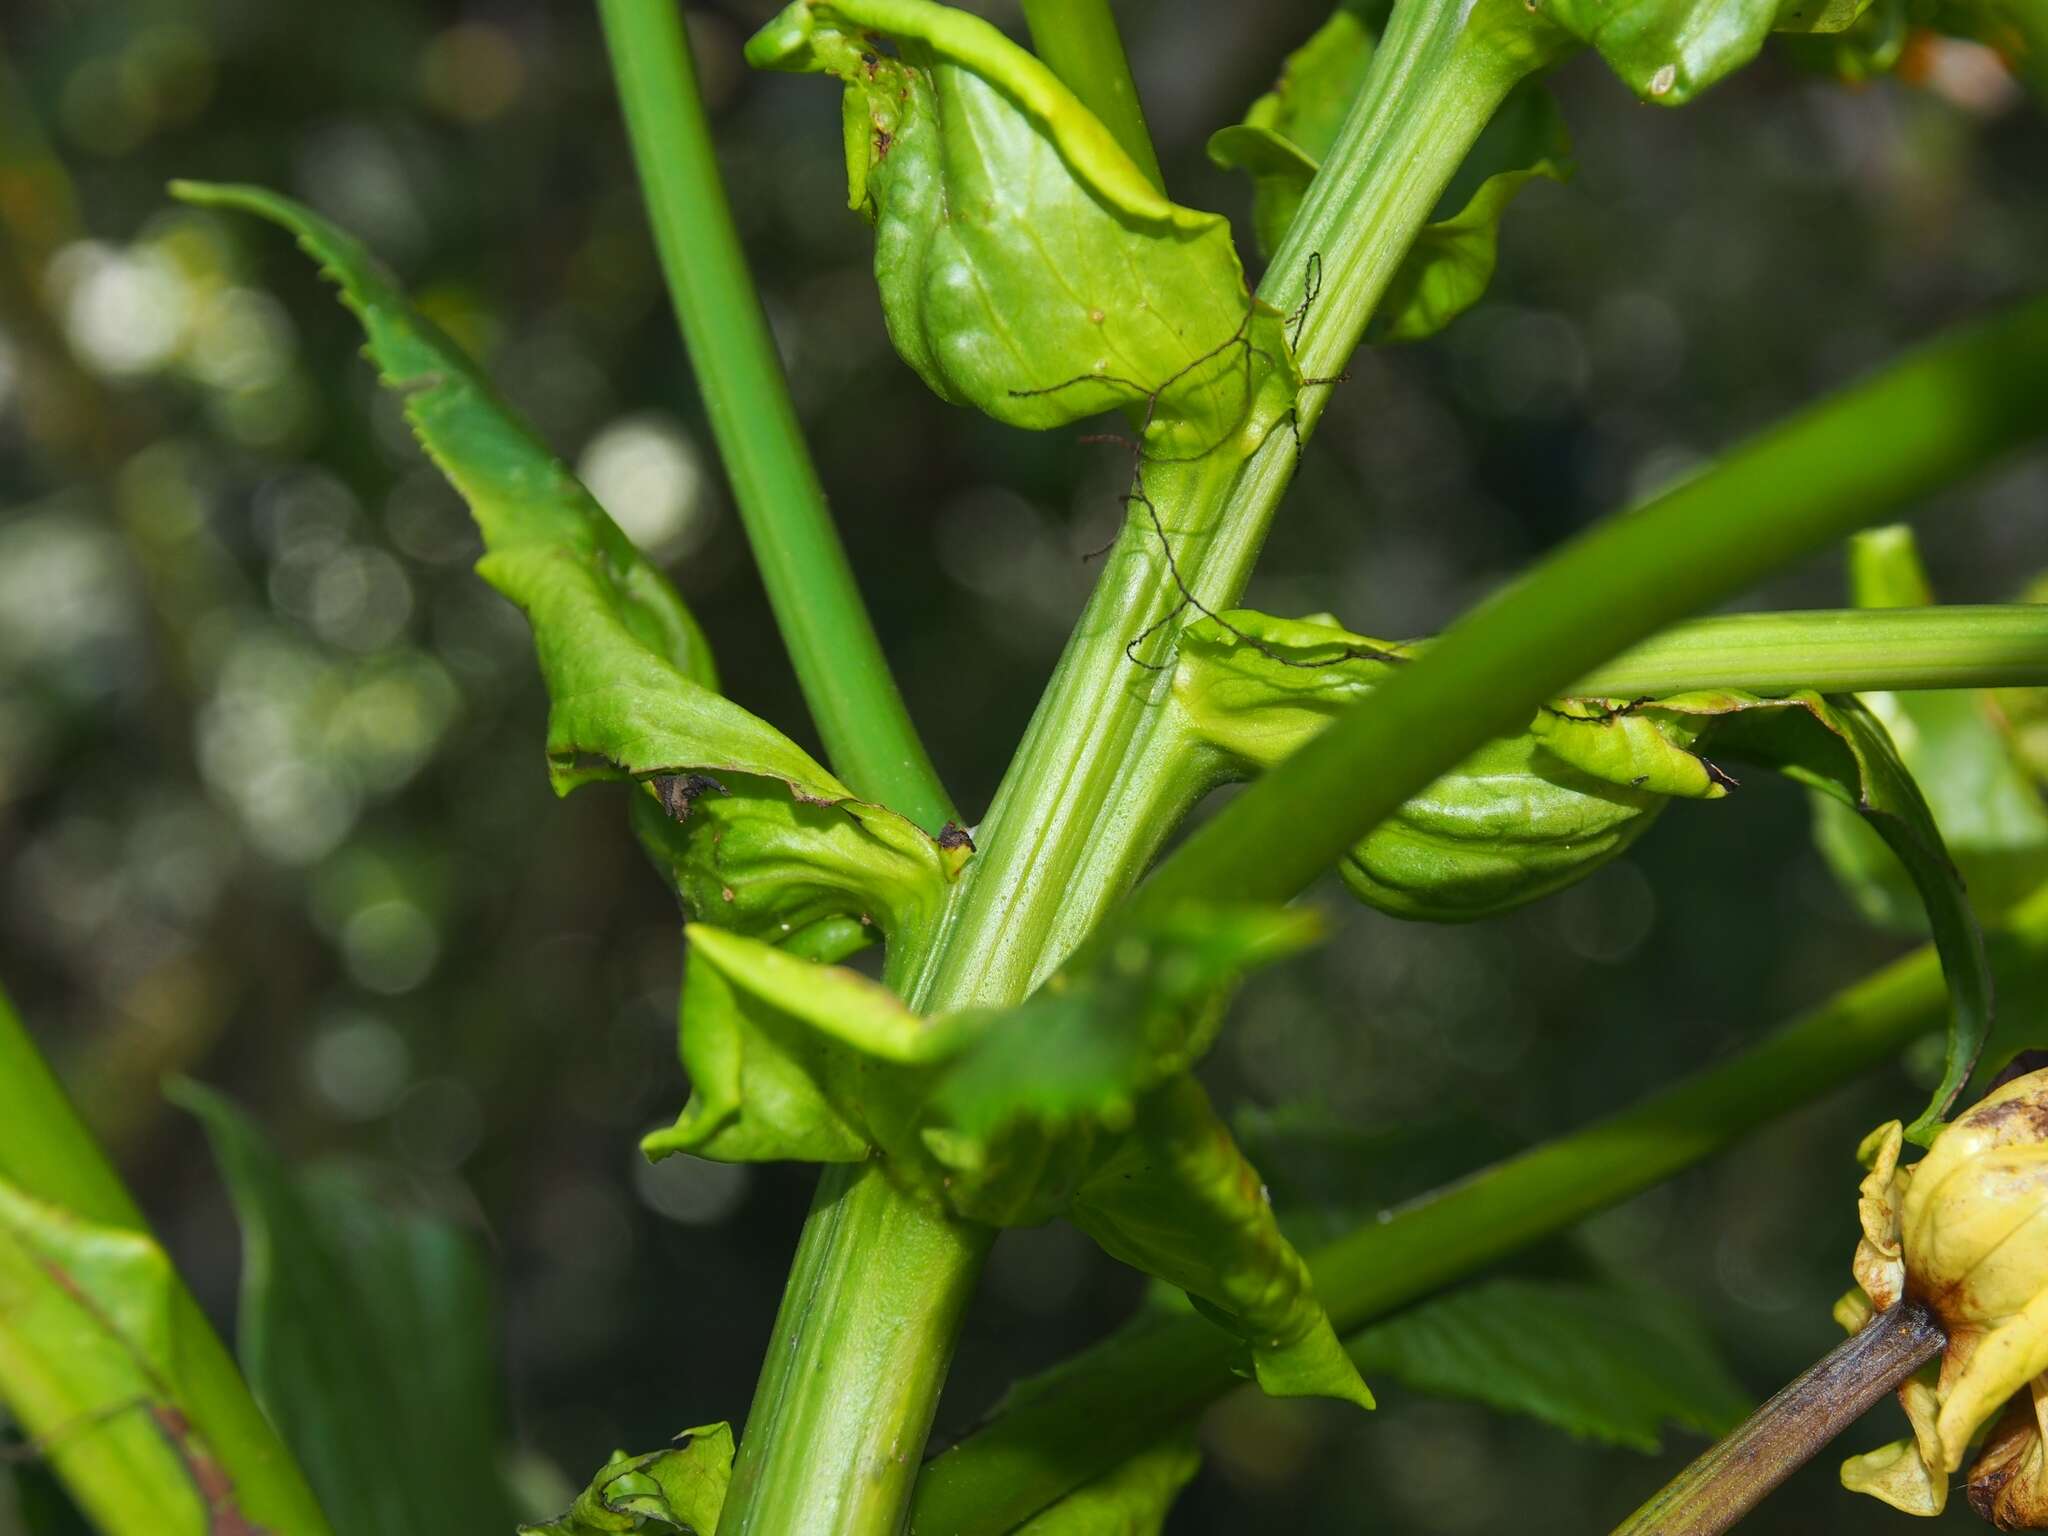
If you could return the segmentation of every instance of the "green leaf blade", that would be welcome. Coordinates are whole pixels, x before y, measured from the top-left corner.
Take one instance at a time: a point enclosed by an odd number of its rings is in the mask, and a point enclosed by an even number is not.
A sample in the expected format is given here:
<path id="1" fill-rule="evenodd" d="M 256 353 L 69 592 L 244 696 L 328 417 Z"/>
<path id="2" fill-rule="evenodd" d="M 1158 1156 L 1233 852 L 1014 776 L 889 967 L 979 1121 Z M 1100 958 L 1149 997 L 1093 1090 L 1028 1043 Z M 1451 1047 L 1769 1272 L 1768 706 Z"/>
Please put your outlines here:
<path id="1" fill-rule="evenodd" d="M 443 1223 L 387 1209 L 354 1174 L 336 1169 L 299 1173 L 286 1166 L 250 1118 L 223 1095 L 188 1081 L 174 1086 L 171 1097 L 201 1120 L 235 1206 L 244 1242 L 239 1350 L 254 1391 L 299 1457 L 341 1536 L 486 1536 L 508 1529 L 515 1517 L 501 1472 L 502 1414 L 488 1273 L 476 1245 Z"/>
<path id="2" fill-rule="evenodd" d="M 201 1477 L 221 1475 L 209 1449 L 184 1419 L 174 1332 L 171 1265 L 160 1247 L 145 1234 L 90 1222 L 0 1180 L 0 1390 L 25 1431 L 39 1442 L 83 1510 L 111 1536 L 207 1536 L 216 1510 L 236 1511 L 232 1484 L 216 1504 L 202 1495 Z"/>
<path id="3" fill-rule="evenodd" d="M 1159 1536 L 1176 1497 L 1198 1471 L 1201 1457 L 1190 1439 L 1177 1436 L 1136 1455 L 1112 1471 L 1074 1491 L 1018 1528 L 1015 1536 Z"/>
<path id="4" fill-rule="evenodd" d="M 1579 1438 L 1655 1454 L 1667 1424 L 1714 1437 L 1738 1424 L 1752 1405 L 1694 1318 L 1668 1298 L 1595 1283 L 1504 1277 L 1482 1281 L 1428 1300 L 1353 1337 L 1350 1350 L 1363 1369 L 1395 1379 L 1418 1393 L 1476 1401 L 1498 1411 L 1531 1417 Z"/>

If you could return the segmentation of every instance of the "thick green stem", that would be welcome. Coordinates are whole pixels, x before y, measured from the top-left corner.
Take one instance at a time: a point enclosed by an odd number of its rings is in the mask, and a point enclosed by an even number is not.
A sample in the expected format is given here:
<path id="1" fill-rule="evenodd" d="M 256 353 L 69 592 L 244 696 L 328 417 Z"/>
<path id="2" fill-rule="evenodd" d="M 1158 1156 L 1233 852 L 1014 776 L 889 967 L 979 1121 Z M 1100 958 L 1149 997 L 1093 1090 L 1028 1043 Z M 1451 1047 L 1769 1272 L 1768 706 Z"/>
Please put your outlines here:
<path id="1" fill-rule="evenodd" d="M 2048 678 L 2048 605 L 2019 604 L 1736 614 L 1678 624 L 1629 649 L 1571 685 L 1571 694 L 1628 698 L 1698 689 L 1733 687 L 1768 695 L 1807 688 L 1836 693 L 2043 685 Z"/>
<path id="2" fill-rule="evenodd" d="M 1295 894 L 1401 803 L 1490 738 L 1518 729 L 1541 703 L 1663 627 L 1983 466 L 2048 427 L 2038 403 L 2048 392 L 2048 299 L 2040 299 L 1945 336 L 1740 449 L 1709 473 L 1577 539 L 1457 624 L 1414 665 L 1406 667 L 1203 827 L 1163 864 L 1127 911 L 1129 918 L 1225 890 L 1236 900 L 1284 899 Z"/>
<path id="3" fill-rule="evenodd" d="M 1278 429 L 1257 442 L 1233 442 L 1190 464 L 1147 464 L 1145 488 L 1161 519 L 1134 507 L 980 830 L 981 854 L 969 870 L 944 949 L 923 981 L 925 1000 L 953 1005 L 1014 1001 L 1051 970 L 1134 884 L 1173 825 L 1186 785 L 1157 769 L 1170 750 L 1152 737 L 1164 728 L 1165 675 L 1134 664 L 1126 650 L 1150 629 L 1146 660 L 1172 654 L 1172 615 L 1185 596 L 1170 577 L 1164 541 L 1188 590 L 1208 608 L 1228 608 L 1243 591 L 1296 462 L 1296 434 Z M 1512 86 L 1545 60 L 1529 52 L 1519 0 L 1399 0 L 1365 85 L 1260 290 L 1261 300 L 1291 310 L 1304 296 L 1310 254 L 1321 263 L 1321 284 L 1303 319 L 1298 353 L 1304 373 L 1316 378 L 1340 372 L 1405 252 L 1470 146 Z M 1328 388 L 1315 385 L 1303 392 L 1298 414 L 1303 432 L 1312 426 Z"/>
<path id="4" fill-rule="evenodd" d="M 1023 0 L 1024 15 L 1037 55 L 1105 125 L 1156 188 L 1164 191 L 1164 181 L 1109 0 Z"/>
<path id="5" fill-rule="evenodd" d="M 330 1536 L 330 1528 L 293 1457 L 255 1401 L 229 1353 L 182 1282 L 171 1275 L 171 1336 L 179 1341 L 178 1406 L 231 1484 L 234 1507 L 275 1536 Z M 4 994 L 0 994 L 0 1177 L 28 1194 L 98 1224 L 147 1234 L 147 1222 L 17 1018 Z M 110 1536 L 158 1536 L 162 1524 L 113 1523 L 111 1512 L 135 1491 L 99 1486 L 100 1478 L 72 1485 L 80 1506 L 103 1520 Z M 81 1432 L 79 1425 L 28 1421 L 22 1426 L 34 1435 L 51 1437 L 60 1450 Z M 68 1469 L 61 1453 L 55 1459 L 60 1473 Z"/>
<path id="6" fill-rule="evenodd" d="M 830 516 L 727 204 L 676 0 L 599 0 L 599 10 L 663 272 L 753 553 L 808 706 L 833 767 L 858 794 L 887 804 L 934 832 L 955 816 L 892 678 Z"/>
<path id="7" fill-rule="evenodd" d="M 878 1164 L 830 1169 L 824 1176 L 791 1272 L 718 1529 L 720 1536 L 796 1531 L 843 1532 L 894 1531 L 900 1527 L 964 1312 L 993 1232 L 944 1218 L 894 1189 Z"/>
<path id="8" fill-rule="evenodd" d="M 903 990 L 922 1011 L 1016 1002 L 1133 882 L 1155 850 L 1156 829 L 1186 802 L 1187 786 L 1163 774 L 1148 731 L 1158 720 L 1160 675 L 1131 664 L 1124 647 L 1180 601 L 1150 519 L 1133 518 L 1117 544 L 978 837 L 981 848 L 928 958 Z M 928 1412 L 959 1314 L 946 1300 L 971 1285 L 981 1252 L 964 1233 L 899 1252 L 892 1233 L 911 1216 L 873 1175 L 874 1197 L 839 1211 L 845 1176 L 830 1175 L 804 1234 L 794 1270 L 806 1301 L 784 1305 L 741 1455 L 743 1475 L 720 1526 L 754 1536 L 893 1536 L 907 1514 L 908 1483 L 887 1479 L 876 1493 L 833 1501 L 912 1439 L 914 1412 Z M 1321 297 L 1306 317 L 1301 353 L 1330 374 L 1347 358 L 1397 261 L 1495 107 L 1530 64 L 1451 0 L 1401 0 L 1358 111 L 1390 126 L 1391 145 L 1362 130 L 1341 141 L 1328 160 L 1345 179 L 1346 195 L 1317 205 L 1317 250 L 1327 264 Z M 1241 592 L 1294 463 L 1295 435 L 1276 431 L 1257 444 L 1233 443 L 1191 464 L 1147 466 L 1147 487 L 1171 536 L 1178 569 L 1206 604 L 1225 607 Z M 794 1375 L 776 1361 L 822 1361 L 868 1328 L 904 1338 L 903 1370 L 933 1373 L 929 1389 L 855 1374 Z M 1297 301 L 1304 278 L 1300 266 L 1275 282 L 1281 308 Z M 841 1315 L 869 1290 L 888 1306 L 862 1304 L 858 1327 Z M 1348 247 L 1370 241 L 1374 257 L 1353 262 Z M 805 1276 L 861 1276 L 820 1288 Z M 1481 0 L 1480 11 L 1505 10 L 1517 0 Z M 1370 174 L 1352 174 L 1358 157 L 1371 160 Z"/>
<path id="9" fill-rule="evenodd" d="M 1945 1021 L 1947 1002 L 1937 955 L 1927 946 L 1876 973 L 1742 1054 L 1698 1073 L 1601 1122 L 1516 1156 L 1397 1210 L 1309 1255 L 1316 1289 L 1340 1329 L 1350 1332 L 1672 1176 L 1726 1147 L 1762 1123 L 1795 1110 L 1882 1063 Z M 1016 1391 L 994 1422 L 931 1462 L 919 1484 L 911 1523 L 915 1536 L 996 1536 L 1180 1426 L 1237 1384 L 1231 1339 L 1200 1318 L 1149 1312 L 1107 1341 Z M 1994 943 L 2000 978 L 2015 991 L 2048 975 L 2048 890 L 2020 907 Z"/>
<path id="10" fill-rule="evenodd" d="M 1947 1337 L 1922 1304 L 1906 1300 L 1847 1339 L 1766 1402 L 1739 1427 L 1696 1460 L 1612 1532 L 1612 1536 L 1720 1536 L 1873 1405 L 1943 1349 Z"/>

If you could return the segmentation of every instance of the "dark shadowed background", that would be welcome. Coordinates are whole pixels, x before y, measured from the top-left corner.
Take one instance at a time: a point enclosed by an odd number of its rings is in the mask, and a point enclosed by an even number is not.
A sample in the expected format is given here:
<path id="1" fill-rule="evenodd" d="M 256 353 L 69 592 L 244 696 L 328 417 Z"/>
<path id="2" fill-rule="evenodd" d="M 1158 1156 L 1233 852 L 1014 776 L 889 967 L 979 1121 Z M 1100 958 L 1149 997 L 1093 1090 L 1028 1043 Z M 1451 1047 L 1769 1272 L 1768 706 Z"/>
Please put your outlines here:
<path id="1" fill-rule="evenodd" d="M 476 539 L 356 354 L 357 332 L 282 236 L 170 205 L 168 177 L 263 181 L 350 225 L 396 267 L 678 584 L 711 635 L 731 694 L 810 745 L 814 742 L 749 563 L 658 282 L 590 8 L 525 0 L 278 5 L 256 0 L 3 0 L 0 75 L 0 973 L 215 1315 L 231 1315 L 239 1247 L 198 1128 L 159 1097 L 165 1073 L 193 1073 L 238 1095 L 289 1152 L 392 1164 L 487 1236 L 501 1283 L 505 1372 L 527 1482 L 583 1478 L 616 1445 L 651 1449 L 684 1425 L 743 1414 L 813 1176 L 806 1169 L 641 1163 L 633 1142 L 682 1103 L 672 1030 L 681 945 L 672 901 L 632 845 L 616 790 L 552 799 L 540 749 L 544 705 L 522 621 L 468 572 Z M 1952 48 L 1922 84 L 1843 89 L 1772 55 L 1681 112 L 1641 107 L 1589 59 L 1557 77 L 1581 171 L 1514 206 L 1489 299 L 1429 344 L 1360 356 L 1310 449 L 1251 600 L 1393 637 L 1430 631 L 1549 545 L 1935 328 L 2041 284 L 2048 245 L 2048 127 L 1980 53 Z M 1575 889 L 1482 929 L 1407 927 L 1354 908 L 1331 882 L 1332 943 L 1248 989 L 1206 1073 L 1233 1105 L 1305 1100 L 1358 1127 L 1468 1116 L 1506 1147 L 1570 1127 L 1727 1051 L 1903 947 L 1861 926 L 1810 848 L 1800 796 L 1760 783 L 1719 804 L 1676 806 L 1628 858 Z M 745 72 L 738 49 L 770 7 L 735 1 L 689 15 L 739 215 L 839 522 L 914 711 L 959 802 L 979 815 L 1083 597 L 1128 463 L 1070 432 L 1026 436 L 938 403 L 889 350 L 868 270 L 868 232 L 844 207 L 835 87 Z M 1674 1435 L 1663 1460 L 1585 1446 L 1532 1424 L 1386 1389 L 1377 1416 L 1238 1395 L 1207 1419 L 1208 1460 L 1170 1529 L 1574 1533 L 1607 1528 L 1698 1445 Z M 1923 1096 L 1935 1059 L 1925 1050 L 1584 1229 L 1596 1260 L 1689 1297 L 1758 1396 L 1835 1341 L 1828 1305 L 1849 1283 L 1857 1138 Z M 1244 216 L 1248 192 L 1201 154 L 1321 16 L 1315 0 L 1179 0 L 1119 7 L 1175 196 Z M 1104 1334 L 1138 1302 L 1139 1279 L 1058 1227 L 999 1242 L 941 1414 L 940 1437 L 964 1431 L 1008 1381 Z M 1922 543 L 1945 598 L 2003 600 L 2048 563 L 2048 457 L 2037 454 L 1924 510 Z M 1905 1517 L 1837 1491 L 1830 1455 L 1744 1529 L 1909 1530 Z M 1767 607 L 1839 603 L 1839 562 L 1820 559 L 1754 597 Z M 1903 1432 L 1886 1405 L 1844 1450 Z"/>

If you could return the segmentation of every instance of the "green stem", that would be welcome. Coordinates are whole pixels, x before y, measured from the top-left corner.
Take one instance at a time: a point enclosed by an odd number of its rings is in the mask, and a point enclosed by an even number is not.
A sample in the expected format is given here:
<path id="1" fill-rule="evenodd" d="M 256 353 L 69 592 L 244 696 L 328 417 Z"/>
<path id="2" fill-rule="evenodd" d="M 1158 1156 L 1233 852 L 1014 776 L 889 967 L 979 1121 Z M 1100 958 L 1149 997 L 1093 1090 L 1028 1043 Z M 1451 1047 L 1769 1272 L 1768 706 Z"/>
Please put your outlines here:
<path id="1" fill-rule="evenodd" d="M 1771 1119 L 1792 1111 L 1883 1063 L 1945 1021 L 1947 1002 L 1937 955 L 1925 946 L 1843 992 L 1757 1045 L 1578 1132 L 1532 1149 L 1389 1213 L 1309 1256 L 1317 1291 L 1340 1329 L 1348 1333 L 1689 1168 Z M 1238 1384 L 1231 1339 L 1199 1317 L 1149 1312 L 1107 1341 L 1015 1391 L 997 1420 L 930 1463 L 918 1485 L 911 1530 L 919 1536 L 997 1536 L 1196 1416 L 1209 1403 Z M 2001 979 L 2017 990 L 2048 974 L 2048 890 L 2016 910 L 1995 944 Z"/>
<path id="2" fill-rule="evenodd" d="M 1133 902 L 1131 917 L 1225 890 L 1239 901 L 1290 898 L 1396 807 L 1488 739 L 1518 729 L 1539 705 L 1657 630 L 1963 476 L 2048 428 L 2038 403 L 2048 391 L 2048 299 L 2038 299 L 1937 340 L 1735 452 L 1714 470 L 1572 542 L 1456 625 L 1423 656 L 1257 783 L 1166 860 Z"/>
<path id="3" fill-rule="evenodd" d="M 1155 530 L 1137 517 L 1127 524 L 978 835 L 981 847 L 925 960 L 903 991 L 924 1012 L 1017 1001 L 1132 884 L 1153 852 L 1156 829 L 1186 808 L 1187 784 L 1158 771 L 1166 744 L 1155 742 L 1161 678 L 1130 663 L 1124 646 L 1179 601 Z M 720 1521 L 723 1536 L 893 1536 L 907 1516 L 908 1484 L 890 1478 L 872 1498 L 855 1492 L 867 1471 L 891 1464 L 921 1435 L 959 1316 L 946 1300 L 971 1288 L 982 1250 L 962 1231 L 899 1251 L 893 1234 L 912 1219 L 906 1200 L 869 1175 L 873 1197 L 840 1210 L 846 1175 L 827 1175 L 794 1262 L 797 1290 L 781 1312 L 741 1455 L 742 1477 Z M 1362 131 L 1341 140 L 1328 161 L 1343 176 L 1363 156 L 1372 174 L 1347 176 L 1345 197 L 1317 205 L 1318 250 L 1330 275 L 1305 321 L 1301 351 L 1325 374 L 1339 371 L 1399 258 L 1502 97 L 1530 66 L 1455 0 L 1400 0 L 1358 110 L 1389 127 L 1391 144 Z M 1294 434 L 1276 431 L 1246 456 L 1234 448 L 1185 465 L 1148 465 L 1148 488 L 1168 521 L 1180 571 L 1210 606 L 1229 606 L 1242 590 L 1295 461 Z M 904 1383 L 851 1373 L 796 1375 L 778 1361 L 822 1361 L 867 1331 L 887 1332 L 900 1339 Z M 1268 282 L 1291 308 L 1304 280 L 1301 266 Z M 1520 0 L 1480 0 L 1480 12 L 1505 16 Z M 1349 245 L 1372 241 L 1372 260 L 1350 261 Z M 1340 291 L 1347 282 L 1371 286 L 1363 301 Z M 818 1288 L 809 1275 L 860 1276 Z M 858 1301 L 871 1289 L 887 1306 Z"/>
<path id="4" fill-rule="evenodd" d="M 2017 604 L 1736 614 L 1678 624 L 1627 650 L 1571 685 L 1570 694 L 1629 698 L 1711 688 L 1737 688 L 1767 695 L 1807 688 L 1834 693 L 2048 685 L 2048 605 Z"/>
<path id="5" fill-rule="evenodd" d="M 893 681 L 825 502 L 724 194 L 676 0 L 599 0 L 599 10 L 662 269 L 750 544 L 810 711 L 835 770 L 860 794 L 891 806 L 933 832 L 955 816 Z"/>
<path id="6" fill-rule="evenodd" d="M 1922 1303 L 1906 1300 L 1849 1337 L 1765 1403 L 1738 1428 L 1697 1459 L 1612 1532 L 1612 1536 L 1720 1536 L 1873 1405 L 1943 1349 L 1947 1336 Z"/>
<path id="7" fill-rule="evenodd" d="M 1037 55 L 1103 123 L 1157 189 L 1164 191 L 1165 184 L 1109 0 L 1023 0 L 1024 15 Z"/>
<path id="8" fill-rule="evenodd" d="M 234 1506 L 259 1526 L 279 1536 L 330 1536 L 330 1527 L 293 1457 L 256 1403 L 231 1356 L 180 1279 L 172 1273 L 170 1336 L 178 1341 L 177 1404 L 231 1483 Z M 27 1193 L 95 1224 L 148 1234 L 145 1219 L 24 1029 L 4 994 L 0 994 L 0 1177 Z M 109 1536 L 160 1536 L 161 1522 L 116 1524 L 110 1512 L 136 1491 L 102 1486 L 104 1477 L 79 1477 L 70 1487 L 81 1508 L 104 1520 Z M 51 1437 L 61 1449 L 79 1433 L 78 1425 L 29 1422 L 22 1425 L 30 1434 Z M 59 1472 L 69 1472 L 72 1463 L 60 1453 L 55 1459 Z"/>
<path id="9" fill-rule="evenodd" d="M 946 1219 L 893 1188 L 878 1164 L 827 1170 L 792 1267 L 718 1529 L 719 1536 L 773 1532 L 892 1532 L 900 1528 L 958 1331 L 993 1231 Z"/>
<path id="10" fill-rule="evenodd" d="M 1167 620 L 1181 600 L 1150 515 L 1134 507 L 979 832 L 982 852 L 970 866 L 950 917 L 952 931 L 922 981 L 921 1001 L 949 1006 L 1016 1001 L 1049 972 L 1132 886 L 1174 824 L 1186 785 L 1158 768 L 1171 757 L 1164 674 L 1133 666 L 1126 647 Z M 1303 319 L 1298 354 L 1305 375 L 1324 377 L 1341 372 L 1395 269 L 1470 146 L 1512 86 L 1543 61 L 1527 51 L 1521 0 L 1398 0 L 1360 96 L 1260 290 L 1260 299 L 1285 310 L 1300 302 L 1311 252 L 1321 261 L 1322 285 Z M 1228 608 L 1241 596 L 1295 465 L 1296 434 L 1277 430 L 1246 454 L 1224 449 L 1189 464 L 1147 464 L 1146 488 L 1171 536 L 1174 563 L 1187 587 L 1210 609 Z M 1312 425 L 1327 388 L 1311 387 L 1298 406 L 1303 430 Z M 1171 654 L 1170 627 L 1146 643 L 1153 654 Z"/>
<path id="11" fill-rule="evenodd" d="M 1470 0 L 1459 6 L 1436 0 L 1397 0 L 1374 54 L 1368 75 L 1260 284 L 1260 297 L 1286 311 L 1312 293 L 1296 354 L 1301 373 L 1308 379 L 1333 379 L 1342 373 L 1383 295 L 1468 149 L 1514 85 L 1567 55 L 1576 45 L 1556 28 L 1530 26 L 1523 0 Z M 1313 386 L 1305 391 L 1298 412 L 1300 432 L 1311 433 L 1330 392 Z M 1320 283 L 1311 283 L 1311 262 L 1319 268 Z"/>

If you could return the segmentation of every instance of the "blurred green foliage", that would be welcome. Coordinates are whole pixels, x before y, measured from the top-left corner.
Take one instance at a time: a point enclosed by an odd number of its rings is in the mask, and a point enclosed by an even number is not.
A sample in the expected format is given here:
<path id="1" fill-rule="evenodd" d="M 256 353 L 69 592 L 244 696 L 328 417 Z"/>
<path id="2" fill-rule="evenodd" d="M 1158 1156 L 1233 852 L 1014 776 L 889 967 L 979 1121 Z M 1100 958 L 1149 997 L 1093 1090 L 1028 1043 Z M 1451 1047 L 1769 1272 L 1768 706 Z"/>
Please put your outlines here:
<path id="1" fill-rule="evenodd" d="M 564 1508 L 575 1489 L 550 1471 L 744 1411 L 811 1175 L 638 1157 L 635 1141 L 676 1103 L 677 913 L 606 792 L 555 803 L 546 786 L 543 697 L 519 615 L 473 576 L 469 522 L 358 360 L 353 325 L 284 244 L 166 200 L 170 176 L 257 181 L 295 194 L 367 238 L 681 587 L 738 702 L 812 743 L 734 522 L 658 284 L 591 13 L 532 0 L 293 7 L 234 0 L 28 0 L 0 30 L 0 969 L 207 1303 L 231 1311 L 237 1255 L 226 1200 L 193 1124 L 163 1110 L 158 1079 L 188 1069 L 229 1085 L 288 1150 L 395 1163 L 442 1209 L 488 1233 L 505 1302 L 505 1370 L 534 1509 Z M 1249 600 L 1273 612 L 1332 610 L 1377 635 L 1427 632 L 1538 550 L 1941 323 L 2040 282 L 2048 128 L 1982 51 L 1914 44 L 1914 80 L 1842 90 L 1773 55 L 1677 114 L 1647 112 L 1592 59 L 1556 78 L 1580 176 L 1521 194 L 1486 301 L 1423 346 L 1361 356 L 1327 414 Z M 1333 898 L 1334 942 L 1249 988 L 1204 1076 L 1225 1104 L 1305 1102 L 1369 1132 L 1463 1113 L 1521 1141 L 1567 1127 L 1721 1052 L 1894 951 L 1859 922 L 1810 849 L 1800 796 L 1758 784 L 1740 822 L 1683 805 L 1599 877 L 1497 924 L 1454 931 L 1398 924 Z M 941 404 L 889 351 L 860 222 L 844 210 L 831 94 L 742 70 L 739 43 L 771 7 L 733 2 L 690 11 L 735 201 L 833 503 L 913 709 L 967 814 L 983 805 L 1089 582 L 1129 461 L 1072 433 L 1019 434 Z M 1207 1461 L 1169 1530 L 1304 1529 L 1578 1532 L 1629 1510 L 1695 1444 L 1674 1433 L 1661 1463 L 1390 1387 L 1375 1417 L 1239 1394 L 1203 1426 Z M 1738 1152 L 1589 1225 L 1601 1260 L 1693 1300 L 1753 1391 L 1768 1390 L 1832 1341 L 1827 1304 L 1845 1285 L 1856 1138 L 1932 1084 L 1938 1051 L 1759 1136 Z M 1174 197 L 1249 220 L 1248 190 L 1202 155 L 1322 18 L 1315 0 L 1148 0 L 1119 8 Z M 1000 1240 L 939 1421 L 962 1433 L 1011 1379 L 1101 1334 L 1137 1301 L 1136 1280 L 1057 1225 Z M 2040 454 L 1955 497 L 1921 539 L 1937 588 L 1954 601 L 2003 599 L 2048 561 Z M 1841 1516 L 1825 1464 L 1750 1522 L 1756 1531 L 1806 1532 Z M 1822 561 L 1757 596 L 1774 607 L 1841 602 L 1841 570 Z"/>

